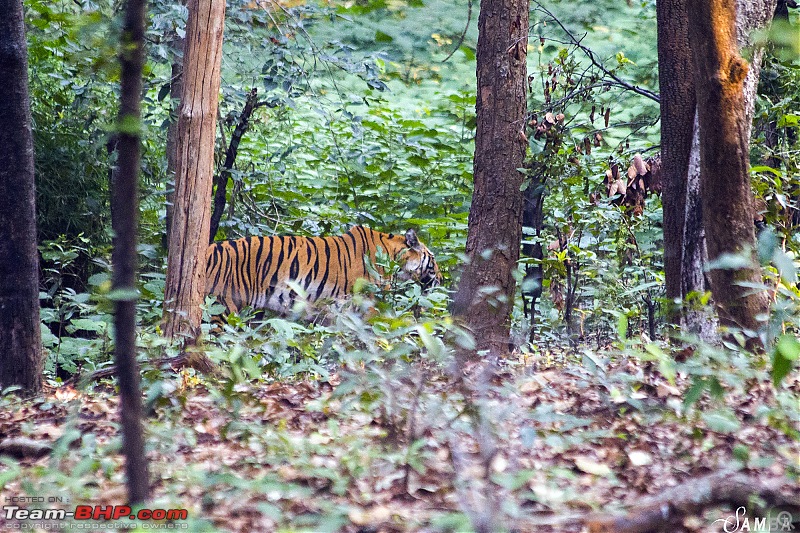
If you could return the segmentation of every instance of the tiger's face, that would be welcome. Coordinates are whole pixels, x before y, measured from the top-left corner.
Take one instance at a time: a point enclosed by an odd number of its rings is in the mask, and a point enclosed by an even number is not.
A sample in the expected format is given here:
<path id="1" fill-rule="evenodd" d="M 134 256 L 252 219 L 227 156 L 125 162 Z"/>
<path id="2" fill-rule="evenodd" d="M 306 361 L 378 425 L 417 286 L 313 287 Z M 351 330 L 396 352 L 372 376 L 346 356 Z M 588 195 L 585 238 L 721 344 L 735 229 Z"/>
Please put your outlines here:
<path id="1" fill-rule="evenodd" d="M 403 236 L 397 236 L 404 239 L 404 248 L 398 256 L 398 259 L 402 266 L 401 279 L 412 279 L 418 282 L 425 288 L 435 287 L 440 285 L 442 281 L 442 276 L 438 266 L 432 253 L 418 238 L 414 230 L 410 228 Z"/>

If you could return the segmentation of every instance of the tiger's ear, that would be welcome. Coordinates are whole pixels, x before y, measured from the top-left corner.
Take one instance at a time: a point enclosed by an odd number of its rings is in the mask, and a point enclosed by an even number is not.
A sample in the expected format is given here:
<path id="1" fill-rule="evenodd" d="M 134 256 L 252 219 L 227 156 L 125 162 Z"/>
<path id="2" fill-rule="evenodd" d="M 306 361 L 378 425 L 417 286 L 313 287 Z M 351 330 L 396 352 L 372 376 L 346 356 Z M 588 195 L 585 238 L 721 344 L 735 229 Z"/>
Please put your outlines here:
<path id="1" fill-rule="evenodd" d="M 412 248 L 419 248 L 419 241 L 417 235 L 413 229 L 408 229 L 405 235 L 405 242 L 407 247 Z"/>

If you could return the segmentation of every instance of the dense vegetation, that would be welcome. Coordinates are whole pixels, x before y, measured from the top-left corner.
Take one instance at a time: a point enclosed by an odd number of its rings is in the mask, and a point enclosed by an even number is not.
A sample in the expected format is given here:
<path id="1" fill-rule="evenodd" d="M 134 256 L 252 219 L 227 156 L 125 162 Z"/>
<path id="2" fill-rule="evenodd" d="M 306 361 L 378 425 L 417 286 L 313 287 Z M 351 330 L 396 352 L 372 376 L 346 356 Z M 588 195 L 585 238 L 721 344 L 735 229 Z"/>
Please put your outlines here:
<path id="1" fill-rule="evenodd" d="M 529 113 L 553 131 L 529 137 L 527 173 L 543 177 L 545 223 L 541 236 L 525 235 L 545 247 L 544 259 L 523 258 L 518 274 L 521 288 L 525 265 L 543 264 L 543 294 L 532 317 L 523 312 L 522 289 L 512 318 L 515 349 L 503 368 L 503 378 L 478 383 L 476 397 L 448 388 L 455 353 L 472 342 L 447 312 L 448 294 L 458 279 L 470 205 L 475 121 L 475 6 L 453 0 L 318 2 L 230 0 L 227 12 L 218 141 L 219 169 L 251 88 L 259 102 L 237 152 L 218 239 L 250 235 L 341 233 L 356 223 L 395 233 L 414 227 L 442 266 L 446 286 L 425 294 L 414 283 L 365 288 L 335 317 L 317 324 L 274 316 L 260 322 L 232 316 L 222 332 L 206 332 L 201 349 L 221 368 L 214 376 L 160 369 L 155 361 L 179 351 L 159 335 L 164 290 L 166 196 L 171 187 L 166 165 L 166 134 L 173 110 L 170 76 L 187 15 L 180 3 L 151 2 L 143 106 L 145 126 L 141 180 L 139 336 L 157 508 L 190 507 L 190 530 L 373 531 L 478 529 L 487 516 L 509 529 L 536 530 L 534 513 L 567 513 L 636 505 L 636 493 L 654 492 L 724 466 L 797 485 L 800 302 L 795 259 L 800 247 L 797 229 L 799 64 L 796 55 L 775 44 L 769 51 L 759 91 L 751 155 L 754 191 L 765 207 L 757 251 L 774 299 L 762 332 L 767 353 L 749 353 L 738 331 L 711 346 L 687 337 L 670 346 L 664 316 L 661 211 L 656 186 L 634 207 L 607 193 L 606 171 L 628 168 L 637 153 L 650 158 L 659 148 L 654 2 L 532 2 L 529 59 Z M 120 85 L 116 51 L 120 22 L 116 1 L 26 1 L 35 142 L 43 338 L 50 395 L 30 403 L 3 395 L 2 433 L 56 439 L 49 461 L 1 459 L 0 483 L 20 494 L 65 495 L 71 502 L 118 503 L 120 476 L 112 385 L 86 385 L 80 392 L 62 383 L 111 364 L 110 229 L 109 185 L 115 156 L 110 141 Z M 728 512 L 715 511 L 683 521 L 679 527 L 699 531 Z M 708 294 L 696 296 L 690 305 L 708 305 Z M 578 522 L 547 527 L 580 531 Z M 221 311 L 209 299 L 208 314 Z"/>

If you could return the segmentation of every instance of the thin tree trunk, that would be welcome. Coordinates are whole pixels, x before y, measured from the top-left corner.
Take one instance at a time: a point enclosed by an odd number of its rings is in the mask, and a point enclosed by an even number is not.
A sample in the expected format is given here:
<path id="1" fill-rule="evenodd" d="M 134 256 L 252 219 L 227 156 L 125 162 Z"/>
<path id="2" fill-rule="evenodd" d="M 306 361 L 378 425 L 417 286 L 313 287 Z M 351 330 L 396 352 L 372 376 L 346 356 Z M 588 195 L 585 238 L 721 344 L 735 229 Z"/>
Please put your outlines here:
<path id="1" fill-rule="evenodd" d="M 198 334 L 202 316 L 201 306 L 205 293 L 205 255 L 209 240 L 210 204 L 213 177 L 216 118 L 220 85 L 220 74 L 225 6 L 224 0 L 190 0 L 183 74 L 183 96 L 179 121 L 178 155 L 175 190 L 174 216 L 171 227 L 165 297 L 165 335 L 169 338 L 184 334 L 194 339 Z"/>
<path id="2" fill-rule="evenodd" d="M 657 4 L 659 81 L 661 124 L 661 166 L 663 185 L 662 202 L 663 206 L 664 262 L 666 296 L 670 303 L 681 300 L 686 293 L 682 291 L 681 261 L 684 243 L 688 166 L 692 142 L 695 111 L 695 92 L 691 51 L 689 47 L 687 0 L 659 0 Z M 676 325 L 680 317 L 679 304 L 668 310 L 668 319 Z"/>
<path id="3" fill-rule="evenodd" d="M 183 53 L 178 54 L 177 50 L 184 50 L 185 40 L 175 35 L 171 42 L 171 47 L 175 54 L 171 66 L 170 97 L 171 103 L 171 113 L 167 133 L 166 151 L 167 163 L 167 171 L 166 212 L 165 223 L 166 229 L 164 239 L 164 248 L 168 250 L 174 209 L 175 179 L 177 164 L 178 142 L 178 113 L 183 93 Z"/>
<path id="4" fill-rule="evenodd" d="M 136 241 L 138 222 L 138 176 L 140 161 L 142 71 L 144 62 L 145 0 L 127 0 L 120 58 L 121 66 L 121 101 L 118 122 L 118 167 L 113 180 L 112 195 L 113 217 L 112 222 L 115 238 L 112 257 L 113 269 L 113 287 L 115 294 L 115 354 L 120 392 L 120 407 L 128 496 L 131 504 L 143 503 L 149 496 L 149 486 L 142 428 L 142 408 L 138 365 L 136 359 L 136 272 L 137 260 Z"/>
<path id="5" fill-rule="evenodd" d="M 739 55 L 735 29 L 736 9 L 732 0 L 698 0 L 690 3 L 688 11 L 689 25 L 689 39 L 693 54 L 700 129 L 701 190 L 704 227 L 709 257 L 712 261 L 725 254 L 754 253 L 755 245 L 752 198 L 749 174 L 749 136 L 750 128 L 744 91 L 748 65 Z M 755 262 L 753 266 L 736 269 L 715 269 L 710 272 L 711 289 L 722 324 L 756 330 L 759 325 L 758 316 L 768 310 L 765 293 L 740 286 L 740 282 L 761 283 L 761 273 Z"/>
<path id="6" fill-rule="evenodd" d="M 511 312 L 515 296 L 515 281 L 513 275 L 519 258 L 522 220 L 523 194 L 520 189 L 525 178 L 518 169 L 522 167 L 527 144 L 523 132 L 525 123 L 527 82 L 526 61 L 529 4 L 527 0 L 482 0 L 478 24 L 479 34 L 477 52 L 477 126 L 474 165 L 474 185 L 466 249 L 470 262 L 465 267 L 454 302 L 453 311 L 461 316 L 475 336 L 478 350 L 488 350 L 495 355 L 508 351 Z"/>
<path id="7" fill-rule="evenodd" d="M 38 263 L 36 225 L 33 140 L 28 85 L 28 67 L 23 8 L 22 0 L 0 0 L 0 81 L 0 166 L 0 227 L 4 228 L 0 243 L 0 388 L 15 385 L 20 385 L 25 393 L 34 394 L 41 390 L 42 374 L 42 359 L 38 291 Z"/>
<path id="8" fill-rule="evenodd" d="M 693 131 L 687 178 L 683 234 L 683 247 L 681 259 L 681 298 L 685 299 L 693 294 L 699 297 L 709 290 L 705 269 L 708 262 L 703 224 L 700 179 L 700 152 L 699 125 L 696 113 L 692 121 Z M 709 343 L 716 342 L 719 338 L 717 331 L 718 323 L 714 315 L 706 308 L 701 308 L 696 298 L 683 313 L 681 320 L 682 331 L 692 334 Z"/>
<path id="9" fill-rule="evenodd" d="M 530 298 L 530 304 L 525 303 L 525 313 L 530 317 L 531 329 L 529 335 L 529 341 L 533 341 L 535 333 L 536 311 L 536 303 L 543 291 L 543 266 L 540 262 L 543 258 L 543 248 L 541 242 L 530 244 L 522 244 L 522 254 L 530 258 L 538 260 L 538 263 L 526 267 L 522 290 L 523 298 Z M 540 239 L 543 226 L 543 206 L 545 190 L 544 177 L 542 173 L 536 171 L 532 177 L 531 182 L 525 192 L 523 212 L 523 228 L 530 228 L 536 239 Z"/>

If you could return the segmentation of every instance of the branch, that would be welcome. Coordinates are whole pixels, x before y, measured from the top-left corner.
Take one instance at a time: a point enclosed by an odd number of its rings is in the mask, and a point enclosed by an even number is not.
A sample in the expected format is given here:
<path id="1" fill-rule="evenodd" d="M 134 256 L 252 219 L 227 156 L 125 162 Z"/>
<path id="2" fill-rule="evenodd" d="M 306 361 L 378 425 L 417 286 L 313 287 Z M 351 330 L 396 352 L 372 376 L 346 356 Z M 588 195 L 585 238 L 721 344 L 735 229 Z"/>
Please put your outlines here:
<path id="1" fill-rule="evenodd" d="M 743 507 L 757 515 L 765 516 L 768 508 L 779 508 L 795 515 L 800 511 L 800 497 L 796 494 L 786 495 L 779 490 L 786 482 L 786 478 L 775 478 L 765 481 L 729 470 L 725 470 L 693 479 L 667 490 L 661 495 L 643 500 L 639 506 L 622 515 L 595 513 L 584 515 L 569 515 L 545 517 L 521 522 L 517 525 L 523 529 L 533 530 L 542 526 L 560 526 L 579 523 L 584 525 L 590 533 L 645 533 L 653 531 L 668 531 L 679 525 L 684 517 L 697 514 L 706 509 L 726 503 L 735 508 Z M 754 495 L 766 504 L 762 506 L 752 504 Z"/>
<path id="2" fill-rule="evenodd" d="M 215 178 L 216 191 L 214 195 L 213 210 L 210 223 L 210 234 L 209 239 L 212 244 L 215 238 L 224 209 L 226 201 L 227 184 L 231 174 L 231 170 L 238 152 L 238 147 L 242 138 L 249 126 L 249 120 L 255 108 L 261 105 L 269 105 L 265 102 L 257 103 L 257 89 L 254 88 L 248 93 L 245 104 L 231 138 L 226 154 L 222 170 Z"/>
<path id="3" fill-rule="evenodd" d="M 465 39 L 471 21 L 473 4 L 473 0 L 468 0 L 468 17 L 463 31 L 459 39 L 457 44 L 449 54 L 440 62 L 444 63 L 448 61 L 456 52 L 462 45 Z"/>
<path id="4" fill-rule="evenodd" d="M 543 12 L 555 22 L 569 38 L 571 42 L 585 54 L 590 59 L 591 63 L 601 71 L 608 77 L 614 81 L 616 85 L 657 102 L 660 102 L 660 96 L 651 91 L 632 84 L 623 80 L 605 67 L 592 50 L 581 42 L 583 38 L 579 39 L 551 12 L 540 3 L 534 0 L 539 10 Z"/>

